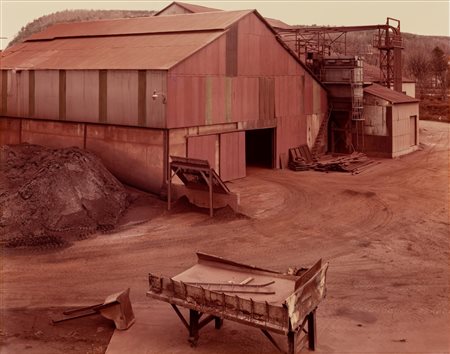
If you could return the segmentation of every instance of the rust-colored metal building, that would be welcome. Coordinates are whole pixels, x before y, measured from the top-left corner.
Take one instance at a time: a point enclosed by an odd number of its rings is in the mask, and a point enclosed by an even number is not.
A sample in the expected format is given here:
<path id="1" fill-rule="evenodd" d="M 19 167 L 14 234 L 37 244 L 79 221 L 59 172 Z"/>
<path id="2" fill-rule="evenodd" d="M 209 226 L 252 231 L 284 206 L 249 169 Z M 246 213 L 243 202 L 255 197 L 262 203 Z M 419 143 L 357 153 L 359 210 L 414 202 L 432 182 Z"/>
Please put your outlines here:
<path id="1" fill-rule="evenodd" d="M 246 165 L 253 163 L 276 168 L 287 164 L 288 148 L 307 143 L 312 146 L 327 108 L 327 92 L 298 58 L 277 37 L 273 29 L 257 11 L 244 11 L 226 11 L 64 24 L 55 25 L 4 51 L 1 56 L 0 95 L 0 143 L 28 142 L 57 147 L 75 145 L 96 152 L 110 170 L 123 181 L 137 187 L 158 193 L 166 184 L 170 155 L 207 159 L 225 181 L 246 176 Z"/>

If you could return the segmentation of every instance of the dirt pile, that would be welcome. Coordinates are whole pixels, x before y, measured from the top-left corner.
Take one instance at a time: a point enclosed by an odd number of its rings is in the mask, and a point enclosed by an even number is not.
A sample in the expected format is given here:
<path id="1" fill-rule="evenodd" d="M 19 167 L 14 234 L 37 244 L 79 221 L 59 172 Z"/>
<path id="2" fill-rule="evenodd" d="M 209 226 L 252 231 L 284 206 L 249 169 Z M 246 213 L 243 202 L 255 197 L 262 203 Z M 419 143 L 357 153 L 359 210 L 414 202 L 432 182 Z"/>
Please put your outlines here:
<path id="1" fill-rule="evenodd" d="M 108 171 L 94 154 L 74 147 L 59 149 L 53 149 L 35 145 L 24 144 L 20 145 L 0 145 L 0 239 L 2 244 L 11 247 L 51 245 L 63 245 L 99 230 L 103 231 L 113 229 L 117 223 L 118 219 L 128 205 L 127 192 L 121 183 Z"/>

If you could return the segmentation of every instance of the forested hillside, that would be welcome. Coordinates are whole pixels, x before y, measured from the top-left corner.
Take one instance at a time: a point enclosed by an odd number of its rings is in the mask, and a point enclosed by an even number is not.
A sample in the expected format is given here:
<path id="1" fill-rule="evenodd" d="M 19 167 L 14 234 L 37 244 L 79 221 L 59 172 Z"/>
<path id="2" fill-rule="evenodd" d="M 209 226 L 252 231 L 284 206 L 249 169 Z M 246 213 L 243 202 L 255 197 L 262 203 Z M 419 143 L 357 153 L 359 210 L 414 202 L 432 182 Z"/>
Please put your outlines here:
<path id="1" fill-rule="evenodd" d="M 58 23 L 86 21 L 93 20 L 103 19 L 126 18 L 152 16 L 157 11 L 140 11 L 118 10 L 64 10 L 40 17 L 22 27 L 22 28 L 16 36 L 8 45 L 9 46 L 22 41 L 34 33 L 39 32 L 51 25 Z"/>

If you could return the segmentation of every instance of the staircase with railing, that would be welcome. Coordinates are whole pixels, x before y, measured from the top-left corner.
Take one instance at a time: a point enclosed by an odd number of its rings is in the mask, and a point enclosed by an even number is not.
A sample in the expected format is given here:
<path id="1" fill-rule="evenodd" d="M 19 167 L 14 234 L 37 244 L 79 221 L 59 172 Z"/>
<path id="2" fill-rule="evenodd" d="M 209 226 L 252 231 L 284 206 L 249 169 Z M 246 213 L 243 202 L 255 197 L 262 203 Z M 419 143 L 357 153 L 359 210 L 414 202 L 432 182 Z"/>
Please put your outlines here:
<path id="1" fill-rule="evenodd" d="M 324 145 L 324 141 L 326 137 L 326 133 L 328 128 L 328 122 L 329 122 L 332 110 L 332 106 L 330 102 L 328 109 L 323 120 L 322 121 L 317 135 L 315 141 L 311 150 L 311 153 L 315 159 L 319 153 L 319 148 Z"/>

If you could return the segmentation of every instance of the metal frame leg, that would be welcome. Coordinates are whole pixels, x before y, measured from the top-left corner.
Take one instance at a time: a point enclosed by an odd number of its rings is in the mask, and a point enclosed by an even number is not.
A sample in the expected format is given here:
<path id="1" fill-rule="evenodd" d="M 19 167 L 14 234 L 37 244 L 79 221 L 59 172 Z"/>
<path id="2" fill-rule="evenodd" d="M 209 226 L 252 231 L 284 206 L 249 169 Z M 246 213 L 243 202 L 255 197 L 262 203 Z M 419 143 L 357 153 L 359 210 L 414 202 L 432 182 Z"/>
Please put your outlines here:
<path id="1" fill-rule="evenodd" d="M 192 347 L 196 346 L 199 338 L 199 320 L 200 316 L 199 312 L 191 309 L 189 311 L 190 314 L 189 319 L 189 337 L 188 341 L 190 342 Z"/>
<path id="2" fill-rule="evenodd" d="M 288 354 L 295 354 L 296 348 L 296 333 L 292 331 L 289 331 L 287 336 L 288 340 Z"/>
<path id="3" fill-rule="evenodd" d="M 312 312 L 307 315 L 308 321 L 308 341 L 309 349 L 314 351 L 317 343 L 316 318 L 316 312 L 315 308 Z"/>
<path id="4" fill-rule="evenodd" d="M 220 330 L 223 325 L 223 319 L 220 318 L 220 317 L 216 317 L 214 318 L 215 324 L 215 329 Z"/>

